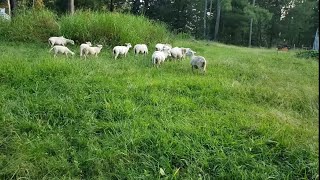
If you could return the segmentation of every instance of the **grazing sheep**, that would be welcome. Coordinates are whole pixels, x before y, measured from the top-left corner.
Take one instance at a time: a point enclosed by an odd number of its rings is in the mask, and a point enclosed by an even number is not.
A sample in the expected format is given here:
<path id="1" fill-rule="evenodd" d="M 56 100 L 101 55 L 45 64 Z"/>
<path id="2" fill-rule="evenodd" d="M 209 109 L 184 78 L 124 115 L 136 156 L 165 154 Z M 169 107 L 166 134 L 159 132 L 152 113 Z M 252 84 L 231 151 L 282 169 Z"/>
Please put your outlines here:
<path id="1" fill-rule="evenodd" d="M 170 56 L 169 49 L 165 48 L 164 49 L 163 51 L 155 51 L 152 56 L 152 62 L 155 67 L 155 64 L 158 68 L 159 66 L 159 65 L 165 61 L 168 56 Z"/>
<path id="2" fill-rule="evenodd" d="M 137 54 L 141 53 L 145 55 L 148 54 L 148 50 L 147 45 L 143 44 L 136 44 L 134 47 L 134 53 Z"/>
<path id="3" fill-rule="evenodd" d="M 57 45 L 53 47 L 49 50 L 50 53 L 53 49 L 54 51 L 54 56 L 55 58 L 58 53 L 64 54 L 68 57 L 67 53 L 68 54 L 69 53 L 73 55 L 74 55 L 74 52 L 70 51 L 67 47 L 58 45 Z"/>
<path id="4" fill-rule="evenodd" d="M 159 65 L 165 61 L 165 56 L 164 52 L 160 51 L 155 51 L 152 55 L 152 60 L 153 66 L 159 67 Z"/>
<path id="5" fill-rule="evenodd" d="M 85 49 L 92 46 L 92 43 L 91 42 L 87 42 L 80 45 L 80 56 L 81 58 L 83 54 Z"/>
<path id="6" fill-rule="evenodd" d="M 132 47 L 130 43 L 126 43 L 125 42 L 126 46 L 115 46 L 113 49 L 113 54 L 115 57 L 116 60 L 119 54 L 120 54 L 125 56 L 125 58 L 130 48 Z"/>
<path id="7" fill-rule="evenodd" d="M 175 47 L 171 49 L 169 50 L 171 51 L 169 51 L 171 55 L 172 58 L 181 60 L 185 57 L 186 51 L 189 49 L 187 48 L 183 48 Z"/>
<path id="8" fill-rule="evenodd" d="M 207 63 L 204 57 L 200 56 L 197 56 L 193 55 L 197 52 L 195 52 L 190 49 L 188 49 L 188 52 L 187 50 L 186 55 L 191 57 L 191 59 L 190 63 L 192 67 L 192 73 L 194 68 L 197 69 L 201 69 L 203 72 L 204 74 L 206 71 L 206 67 Z"/>
<path id="9" fill-rule="evenodd" d="M 84 49 L 84 53 L 85 59 L 89 53 L 90 54 L 95 55 L 95 57 L 98 57 L 98 55 L 100 52 L 103 46 L 101 45 L 97 45 L 97 47 L 88 47 Z"/>
<path id="10" fill-rule="evenodd" d="M 164 47 L 166 47 L 170 49 L 173 47 L 169 44 L 164 44 L 158 43 L 157 45 L 156 43 L 155 49 L 156 47 L 156 51 L 160 51 L 164 49 Z"/>
<path id="11" fill-rule="evenodd" d="M 186 53 L 190 48 L 185 48 L 181 47 L 183 57 L 181 58 L 185 59 Z"/>
<path id="12" fill-rule="evenodd" d="M 50 37 L 48 40 L 48 41 L 52 48 L 54 45 L 60 45 L 64 46 L 68 43 L 72 43 L 70 44 L 74 45 L 74 41 L 70 39 L 65 38 L 62 36 L 58 37 Z"/>

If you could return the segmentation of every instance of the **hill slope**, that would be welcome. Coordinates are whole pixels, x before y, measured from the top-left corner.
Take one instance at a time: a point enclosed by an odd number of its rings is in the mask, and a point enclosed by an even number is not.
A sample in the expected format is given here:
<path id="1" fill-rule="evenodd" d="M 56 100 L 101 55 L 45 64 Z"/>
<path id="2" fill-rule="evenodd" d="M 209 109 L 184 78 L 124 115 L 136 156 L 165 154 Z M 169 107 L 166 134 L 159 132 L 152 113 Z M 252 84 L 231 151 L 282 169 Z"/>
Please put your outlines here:
<path id="1" fill-rule="evenodd" d="M 151 67 L 150 60 L 151 53 L 146 57 L 141 56 L 135 57 L 131 51 L 129 57 L 116 60 L 112 59 L 110 49 L 103 49 L 99 58 L 91 58 L 85 61 L 79 59 L 77 46 L 70 47 L 78 53 L 76 57 L 67 59 L 63 57 L 54 58 L 49 54 L 47 45 L 31 44 L 0 44 L 2 55 L 0 62 L 0 160 L 0 178 L 4 179 L 24 177 L 32 179 L 48 178 L 69 179 L 79 178 L 90 179 L 96 178 L 113 179 L 152 179 L 164 177 L 183 179 L 209 179 L 218 178 L 249 179 L 286 178 L 291 179 L 306 178 L 310 179 L 318 177 L 318 94 L 318 62 L 294 58 L 290 53 L 286 54 L 264 49 L 251 49 L 200 42 L 177 41 L 173 45 L 189 47 L 208 59 L 208 71 L 206 75 L 192 74 L 188 59 L 182 62 L 167 62 L 158 69 Z M 158 174 L 161 167 L 166 175 Z"/>

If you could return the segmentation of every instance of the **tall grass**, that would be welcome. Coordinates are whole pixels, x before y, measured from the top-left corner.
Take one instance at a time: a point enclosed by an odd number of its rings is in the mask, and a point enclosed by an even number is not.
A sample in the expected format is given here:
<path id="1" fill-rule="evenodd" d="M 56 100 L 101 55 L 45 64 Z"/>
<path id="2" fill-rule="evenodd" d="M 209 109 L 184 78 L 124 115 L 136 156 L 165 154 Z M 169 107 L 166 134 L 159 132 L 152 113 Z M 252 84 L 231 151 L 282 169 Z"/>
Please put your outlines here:
<path id="1" fill-rule="evenodd" d="M 6 23 L 1 22 L 0 27 L 1 32 L 0 33 L 1 39 L 12 41 L 35 42 L 47 42 L 49 36 L 59 35 L 59 26 L 56 20 L 56 15 L 48 10 L 36 11 L 38 10 L 29 10 L 27 11 L 20 11 L 13 17 L 11 22 L 4 22 Z"/>
<path id="2" fill-rule="evenodd" d="M 92 41 L 97 41 L 112 45 L 124 44 L 128 42 L 133 44 L 142 43 L 146 43 L 148 44 L 156 42 L 161 42 L 168 39 L 168 32 L 163 24 L 155 23 L 142 16 L 135 16 L 126 14 L 116 13 L 106 13 L 96 12 L 82 11 L 78 11 L 72 16 L 67 15 L 61 18 L 60 22 L 61 26 L 61 32 L 63 35 L 79 42 Z"/>
<path id="3" fill-rule="evenodd" d="M 104 48 L 98 58 L 90 57 L 87 61 L 76 56 L 68 59 L 61 56 L 54 58 L 48 52 L 48 48 L 40 44 L 0 44 L 1 54 L 0 65 L 0 179 L 170 179 L 317 179 L 319 174 L 318 147 L 319 83 L 319 65 L 317 61 L 300 59 L 289 53 L 277 53 L 272 50 L 243 48 L 203 42 L 176 41 L 172 45 L 190 47 L 208 60 L 208 67 L 206 75 L 192 74 L 189 60 L 178 62 L 167 61 L 158 69 L 150 66 L 150 56 L 134 56 L 131 50 L 126 58 L 119 58 L 116 62 L 111 56 L 111 51 Z M 164 169 L 165 175 L 159 173 L 160 168 Z"/>
<path id="4" fill-rule="evenodd" d="M 58 36 L 62 35 L 66 37 L 74 40 L 78 43 L 89 41 L 111 45 L 117 45 L 127 43 L 137 44 L 138 43 L 145 43 L 150 45 L 159 42 L 170 42 L 170 34 L 167 30 L 164 24 L 152 21 L 142 16 L 135 16 L 127 14 L 81 11 L 77 11 L 73 16 L 67 15 L 59 18 L 53 13 L 47 10 L 25 10 L 23 11 L 18 11 L 17 15 L 13 17 L 11 22 L 1 20 L 0 29 L 0 39 L 13 41 L 32 42 L 47 42 L 48 38 L 52 36 Z"/>

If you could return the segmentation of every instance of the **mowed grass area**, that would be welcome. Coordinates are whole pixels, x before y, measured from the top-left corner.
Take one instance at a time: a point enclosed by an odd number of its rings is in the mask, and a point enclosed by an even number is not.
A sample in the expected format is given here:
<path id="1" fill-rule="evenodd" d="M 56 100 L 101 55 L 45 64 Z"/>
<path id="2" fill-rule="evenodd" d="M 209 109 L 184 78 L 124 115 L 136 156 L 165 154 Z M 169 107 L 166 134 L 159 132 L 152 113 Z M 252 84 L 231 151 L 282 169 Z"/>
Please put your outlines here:
<path id="1" fill-rule="evenodd" d="M 112 59 L 111 49 L 103 48 L 98 58 L 80 59 L 78 46 L 68 46 L 77 53 L 74 58 L 56 57 L 48 53 L 49 48 L 47 44 L 18 44 L 2 42 L 0 46 L 1 51 L 0 68 L 0 179 L 144 179 L 318 179 L 318 152 L 319 78 L 318 61 L 295 58 L 293 53 L 278 53 L 274 50 L 260 49 L 251 49 L 197 41 L 180 40 L 173 43 L 174 46 L 190 47 L 200 55 L 206 57 L 208 62 L 206 75 L 192 74 L 188 59 L 181 62 L 166 62 L 158 69 L 151 66 L 152 49 L 147 57 L 140 56 L 134 57 L 132 49 L 127 58 Z M 165 175 L 159 173 L 160 168 L 164 169 Z"/>

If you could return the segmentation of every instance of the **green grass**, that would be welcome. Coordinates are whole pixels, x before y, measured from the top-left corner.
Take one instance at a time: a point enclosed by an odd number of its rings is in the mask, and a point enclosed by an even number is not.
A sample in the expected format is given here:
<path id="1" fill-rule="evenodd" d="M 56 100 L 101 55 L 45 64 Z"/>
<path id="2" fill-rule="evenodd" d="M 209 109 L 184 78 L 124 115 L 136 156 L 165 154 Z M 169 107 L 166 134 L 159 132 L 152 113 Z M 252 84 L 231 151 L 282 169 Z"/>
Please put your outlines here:
<path id="1" fill-rule="evenodd" d="M 319 65 L 317 61 L 296 58 L 293 53 L 278 53 L 274 50 L 241 48 L 234 46 L 183 40 L 174 42 L 175 46 L 191 47 L 199 55 L 205 56 L 208 62 L 206 75 L 192 74 L 188 59 L 181 62 L 166 62 L 158 69 L 151 66 L 152 49 L 147 57 L 140 56 L 135 57 L 131 51 L 127 58 L 112 59 L 111 50 L 104 48 L 98 58 L 80 59 L 78 46 L 70 46 L 77 54 L 74 58 L 56 57 L 48 53 L 49 48 L 47 44 L 18 44 L 2 42 L 0 48 L 2 53 L 0 63 L 0 179 L 183 179 L 318 179 L 318 140 L 319 91 L 318 86 Z M 162 176 L 159 172 L 161 167 L 167 175 Z"/>
<path id="2" fill-rule="evenodd" d="M 49 37 L 56 36 L 63 36 L 73 40 L 79 44 L 89 41 L 96 43 L 108 44 L 109 46 L 122 45 L 128 42 L 135 44 L 141 43 L 150 44 L 158 42 L 170 42 L 170 36 L 172 36 L 167 29 L 165 24 L 153 21 L 143 16 L 136 16 L 128 14 L 99 12 L 83 11 L 76 11 L 74 15 L 70 16 L 69 14 L 61 17 L 48 10 L 37 10 L 29 9 L 24 11 L 18 11 L 17 15 L 13 17 L 11 22 L 0 19 L 0 40 L 15 42 L 40 43 L 47 43 Z"/>
<path id="3" fill-rule="evenodd" d="M 82 43 L 88 41 L 103 43 L 110 45 L 119 45 L 129 42 L 133 44 L 144 43 L 149 44 L 157 42 L 168 41 L 169 37 L 169 33 L 167 30 L 165 25 L 158 22 L 154 22 L 144 17 L 118 13 L 107 13 L 84 11 L 77 11 L 73 16 L 67 15 L 61 18 L 59 22 L 61 27 L 60 31 L 64 36 L 72 39 L 78 42 Z"/>

